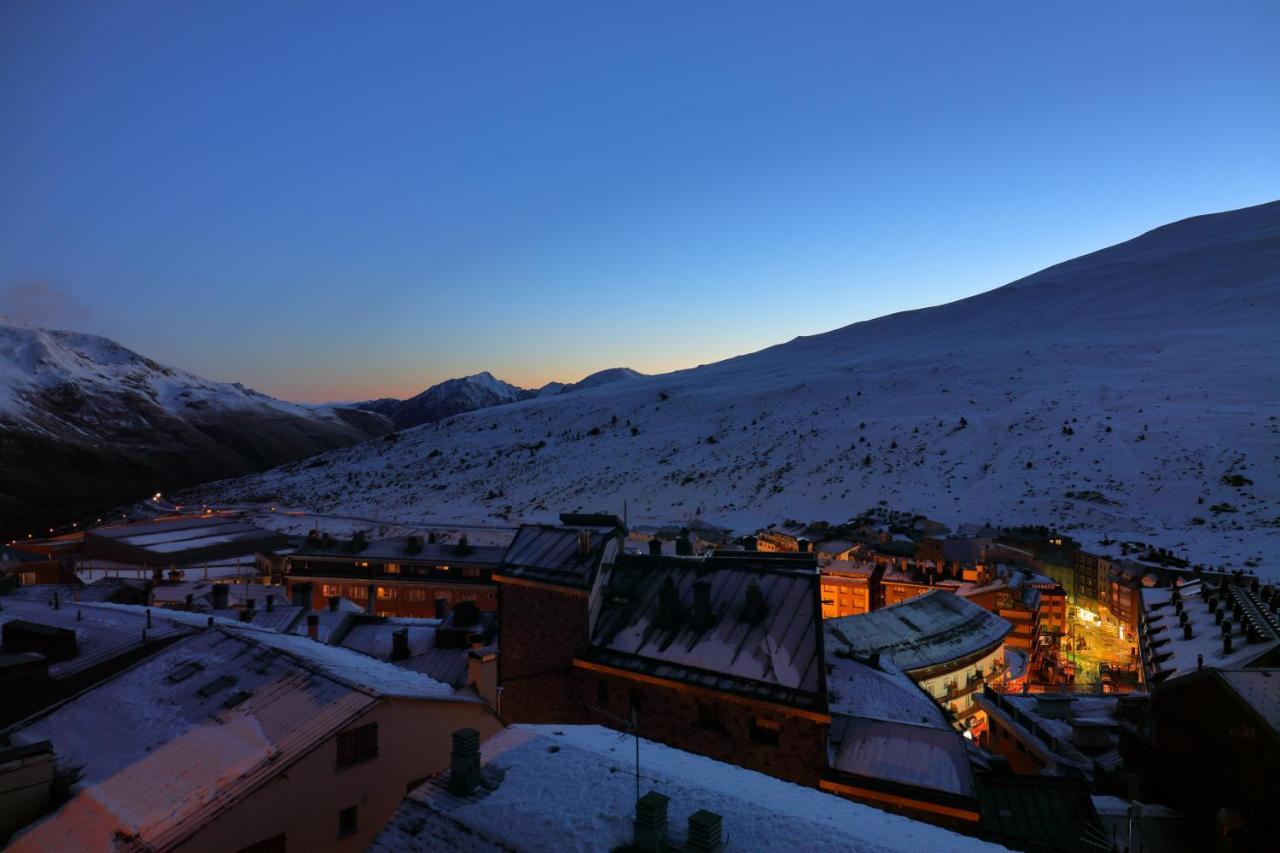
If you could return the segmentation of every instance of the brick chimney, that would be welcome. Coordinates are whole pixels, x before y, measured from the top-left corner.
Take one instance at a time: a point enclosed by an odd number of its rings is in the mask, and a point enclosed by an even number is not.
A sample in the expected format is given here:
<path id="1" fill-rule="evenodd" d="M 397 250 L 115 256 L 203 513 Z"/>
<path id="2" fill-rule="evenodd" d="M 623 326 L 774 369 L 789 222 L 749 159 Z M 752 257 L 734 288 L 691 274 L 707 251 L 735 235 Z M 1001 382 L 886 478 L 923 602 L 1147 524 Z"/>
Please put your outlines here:
<path id="1" fill-rule="evenodd" d="M 306 617 L 307 635 L 312 641 L 319 641 L 319 620 L 320 618 L 318 613 L 308 613 Z"/>
<path id="2" fill-rule="evenodd" d="M 635 818 L 633 828 L 633 846 L 638 850 L 648 853 L 658 853 L 667 849 L 668 821 L 668 808 L 669 798 L 655 791 L 650 791 L 637 801 Z"/>
<path id="3" fill-rule="evenodd" d="M 470 727 L 453 732 L 452 739 L 451 764 L 449 786 L 450 792 L 458 796 L 466 796 L 474 792 L 481 784 L 481 767 L 479 747 L 480 732 Z"/>
<path id="4" fill-rule="evenodd" d="M 703 809 L 695 812 L 688 817 L 688 836 L 685 850 L 689 853 L 721 853 L 724 848 L 722 833 L 722 817 L 716 813 Z"/>

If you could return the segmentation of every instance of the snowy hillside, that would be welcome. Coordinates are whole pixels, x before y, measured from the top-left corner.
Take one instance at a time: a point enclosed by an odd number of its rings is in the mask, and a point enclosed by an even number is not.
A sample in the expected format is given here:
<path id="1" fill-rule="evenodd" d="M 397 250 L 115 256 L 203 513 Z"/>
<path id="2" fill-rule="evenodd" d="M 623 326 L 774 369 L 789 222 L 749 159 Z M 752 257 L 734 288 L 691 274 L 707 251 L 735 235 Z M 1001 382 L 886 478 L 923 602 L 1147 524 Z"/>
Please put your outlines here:
<path id="1" fill-rule="evenodd" d="M 385 519 L 477 521 L 548 517 L 567 509 L 629 509 L 631 521 L 679 521 L 695 514 L 742 529 L 787 519 L 842 521 L 880 502 L 943 520 L 1061 525 L 1087 541 L 1109 535 L 1152 541 L 1203 562 L 1234 565 L 1261 560 L 1260 573 L 1280 572 L 1280 202 L 1185 220 L 966 300 L 865 322 L 706 366 L 483 410 L 253 477 L 206 487 L 198 495 L 213 502 L 265 500 Z"/>
<path id="2" fill-rule="evenodd" d="M 31 524 L 62 525 L 85 512 L 101 510 L 161 488 L 191 484 L 210 477 L 241 474 L 385 433 L 392 425 L 379 415 L 335 407 L 313 407 L 279 401 L 237 384 L 213 382 L 158 363 L 103 337 L 42 329 L 0 318 L 0 459 L 5 475 L 0 491 L 0 532 L 22 534 Z"/>

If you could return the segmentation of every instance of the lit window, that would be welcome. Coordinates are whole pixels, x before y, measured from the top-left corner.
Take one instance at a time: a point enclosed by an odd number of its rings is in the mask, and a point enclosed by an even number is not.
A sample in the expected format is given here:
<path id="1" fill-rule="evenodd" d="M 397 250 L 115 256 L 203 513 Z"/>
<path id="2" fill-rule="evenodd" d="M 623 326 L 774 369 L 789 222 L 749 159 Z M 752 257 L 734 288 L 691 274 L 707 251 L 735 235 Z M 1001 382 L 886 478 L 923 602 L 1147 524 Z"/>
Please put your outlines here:
<path id="1" fill-rule="evenodd" d="M 384 572 L 388 574 L 400 574 L 400 568 L 399 564 L 393 563 L 387 563 L 384 567 Z"/>
<path id="2" fill-rule="evenodd" d="M 351 599 L 362 600 L 366 599 L 368 595 L 366 586 L 352 586 L 348 588 L 348 594 Z"/>
<path id="3" fill-rule="evenodd" d="M 340 586 L 336 585 L 324 584 L 326 585 L 322 585 L 322 594 L 326 597 L 342 595 Z"/>
<path id="4" fill-rule="evenodd" d="M 377 589 L 377 597 L 380 599 L 394 599 L 397 597 L 395 588 L 379 586 Z"/>
<path id="5" fill-rule="evenodd" d="M 408 592 L 408 600 L 412 602 L 422 602 L 426 600 L 426 590 L 420 589 L 410 589 Z"/>
<path id="6" fill-rule="evenodd" d="M 369 567 L 369 563 L 366 561 L 360 561 L 355 563 L 356 566 L 365 568 Z"/>

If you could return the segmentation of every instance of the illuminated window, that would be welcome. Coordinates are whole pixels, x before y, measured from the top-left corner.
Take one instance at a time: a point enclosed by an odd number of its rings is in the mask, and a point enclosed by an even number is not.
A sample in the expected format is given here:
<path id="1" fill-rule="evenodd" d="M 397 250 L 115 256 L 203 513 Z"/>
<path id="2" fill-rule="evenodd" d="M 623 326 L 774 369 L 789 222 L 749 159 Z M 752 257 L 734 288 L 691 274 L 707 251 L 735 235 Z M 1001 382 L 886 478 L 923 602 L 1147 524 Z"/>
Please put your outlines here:
<path id="1" fill-rule="evenodd" d="M 384 567 L 384 572 L 388 574 L 400 574 L 400 566 L 396 563 L 387 563 Z"/>
<path id="2" fill-rule="evenodd" d="M 422 589 L 410 589 L 408 592 L 408 600 L 412 602 L 424 602 L 427 598 L 427 591 Z"/>
<path id="3" fill-rule="evenodd" d="M 477 567 L 465 567 L 463 571 L 464 576 L 471 577 L 480 577 L 480 569 Z"/>
<path id="4" fill-rule="evenodd" d="M 380 599 L 395 599 L 397 596 L 396 588 L 379 586 L 377 589 L 377 597 Z"/>
<path id="5" fill-rule="evenodd" d="M 348 588 L 348 596 L 355 600 L 362 600 L 366 599 L 368 595 L 366 586 L 352 586 Z"/>
<path id="6" fill-rule="evenodd" d="M 367 561 L 363 561 L 361 562 L 356 562 L 355 565 L 359 567 L 363 567 L 365 568 L 369 567 L 369 563 Z"/>
<path id="7" fill-rule="evenodd" d="M 322 594 L 326 597 L 338 595 L 341 595 L 341 586 L 326 584 L 322 586 Z"/>

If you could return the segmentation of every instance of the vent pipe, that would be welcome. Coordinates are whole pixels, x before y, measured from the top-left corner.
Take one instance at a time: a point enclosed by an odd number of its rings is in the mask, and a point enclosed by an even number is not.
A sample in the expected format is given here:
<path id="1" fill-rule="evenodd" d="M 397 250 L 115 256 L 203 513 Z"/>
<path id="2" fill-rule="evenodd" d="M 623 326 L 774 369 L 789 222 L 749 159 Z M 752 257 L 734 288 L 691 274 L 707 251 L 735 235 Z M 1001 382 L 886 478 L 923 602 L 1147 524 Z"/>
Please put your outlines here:
<path id="1" fill-rule="evenodd" d="M 1223 645 L 1223 655 L 1229 655 L 1232 653 L 1232 636 L 1228 633 L 1224 633 L 1222 637 Z"/>
<path id="2" fill-rule="evenodd" d="M 650 853 L 658 853 L 667 849 L 667 817 L 669 798 L 655 791 L 650 791 L 636 802 L 636 812 L 633 829 L 633 845 L 636 849 Z"/>
<path id="3" fill-rule="evenodd" d="M 458 796 L 467 796 L 474 792 L 481 784 L 481 768 L 479 746 L 480 733 L 470 727 L 453 732 L 452 740 L 451 763 L 449 785 L 450 792 Z"/>

